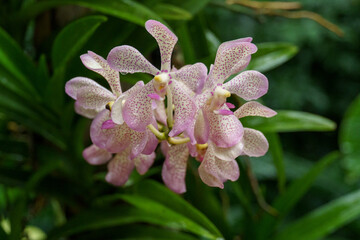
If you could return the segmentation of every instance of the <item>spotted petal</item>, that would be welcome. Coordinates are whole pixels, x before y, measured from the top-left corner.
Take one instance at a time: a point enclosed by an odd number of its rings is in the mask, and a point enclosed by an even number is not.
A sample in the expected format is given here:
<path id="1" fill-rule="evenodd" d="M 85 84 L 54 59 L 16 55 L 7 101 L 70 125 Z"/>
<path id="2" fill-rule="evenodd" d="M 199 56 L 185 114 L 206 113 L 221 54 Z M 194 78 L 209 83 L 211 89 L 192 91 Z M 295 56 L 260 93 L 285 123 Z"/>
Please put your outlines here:
<path id="1" fill-rule="evenodd" d="M 134 167 L 134 164 L 132 160 L 130 160 L 129 155 L 129 149 L 126 149 L 126 150 L 118 154 L 117 153 L 113 159 L 112 159 L 108 165 L 108 172 L 106 176 L 106 181 L 116 186 L 120 186 L 125 184 L 127 181 Z"/>
<path id="2" fill-rule="evenodd" d="M 174 81 L 170 85 L 173 99 L 173 103 L 175 107 L 174 112 L 174 125 L 172 129 L 169 133 L 170 137 L 176 136 L 181 133 L 188 129 L 191 124 L 191 122 L 195 120 L 194 118 L 196 113 L 196 106 L 194 101 L 191 95 L 191 90 L 182 83 L 178 81 Z M 190 138 L 194 139 L 193 132 L 187 131 Z"/>
<path id="3" fill-rule="evenodd" d="M 173 50 L 174 47 L 178 39 L 175 34 L 170 31 L 166 26 L 159 22 L 154 20 L 148 20 L 145 24 L 146 29 L 156 40 L 158 44 L 160 49 L 161 59 L 161 70 L 163 70 L 170 71 L 171 63 L 171 57 Z"/>
<path id="4" fill-rule="evenodd" d="M 106 60 L 92 51 L 88 51 L 88 53 L 86 54 L 81 55 L 80 57 L 84 65 L 89 69 L 103 76 L 108 82 L 111 88 L 113 93 L 118 96 L 122 93 L 119 74 L 118 72 L 110 68 L 110 67 Z"/>
<path id="5" fill-rule="evenodd" d="M 233 115 L 222 115 L 214 113 L 213 111 L 205 110 L 204 113 L 209 122 L 210 132 L 210 139 L 219 147 L 226 148 L 231 147 L 237 144 L 241 139 L 243 135 L 243 127 L 240 121 Z"/>
<path id="6" fill-rule="evenodd" d="M 104 149 L 102 149 L 93 144 L 85 149 L 82 154 L 83 154 L 84 159 L 90 164 L 95 165 L 99 165 L 103 164 L 107 162 L 111 159 L 112 156 L 113 155 Z"/>
<path id="7" fill-rule="evenodd" d="M 167 150 L 166 159 L 163 165 L 162 172 L 162 177 L 164 182 L 168 188 L 175 192 L 180 194 L 185 192 L 186 190 L 185 178 L 186 172 L 187 161 L 189 156 L 189 151 L 186 144 L 174 145 L 169 146 L 165 144 L 162 145 L 168 148 Z"/>
<path id="8" fill-rule="evenodd" d="M 251 101 L 252 102 L 247 102 L 234 112 L 234 115 L 238 118 L 240 118 L 248 116 L 256 116 L 265 117 L 267 118 L 275 116 L 277 113 L 273 110 L 257 102 Z"/>
<path id="9" fill-rule="evenodd" d="M 197 63 L 193 65 L 187 65 L 176 71 L 170 73 L 171 77 L 177 80 L 182 82 L 194 92 L 198 94 L 200 93 L 204 86 L 206 77 L 207 77 L 207 69 L 205 65 L 201 63 Z"/>
<path id="10" fill-rule="evenodd" d="M 243 151 L 244 155 L 255 157 L 263 156 L 268 151 L 269 145 L 267 140 L 263 133 L 257 130 L 248 128 L 244 128 L 244 135 L 242 140 L 244 147 L 243 146 Z"/>
<path id="11" fill-rule="evenodd" d="M 222 148 L 218 147 L 215 145 L 213 146 L 214 150 L 214 155 L 218 158 L 225 161 L 230 161 L 234 160 L 243 153 L 243 143 L 241 140 L 239 143 L 231 147 L 227 148 Z"/>
<path id="12" fill-rule="evenodd" d="M 151 105 L 152 99 L 148 95 L 155 92 L 153 86 L 152 81 L 147 84 L 139 91 L 129 96 L 125 103 L 123 107 L 123 118 L 127 125 L 131 128 L 137 131 L 145 131 L 147 126 L 151 123 L 154 117 L 153 115 L 152 104 Z"/>
<path id="13" fill-rule="evenodd" d="M 138 50 L 130 46 L 124 45 L 117 47 L 113 48 L 108 55 L 107 60 L 111 68 L 122 73 L 128 73 L 143 72 L 155 75 L 160 71 L 152 65 Z"/>
<path id="14" fill-rule="evenodd" d="M 93 143 L 99 147 L 105 149 L 110 152 L 115 153 L 123 151 L 131 143 L 129 140 L 131 137 L 131 129 L 125 124 L 120 125 L 116 125 L 116 127 L 109 129 L 103 129 L 102 127 L 103 123 L 110 119 L 110 112 L 105 109 L 96 116 L 92 123 L 90 127 L 90 136 Z"/>
<path id="15" fill-rule="evenodd" d="M 244 38 L 221 44 L 217 52 L 216 58 L 213 66 L 210 72 L 206 85 L 207 88 L 211 87 L 217 84 L 225 81 L 231 75 L 241 71 L 246 68 L 250 61 L 251 55 L 257 51 L 257 47 L 251 43 L 250 44 L 251 38 Z"/>
<path id="16" fill-rule="evenodd" d="M 123 124 L 124 120 L 123 121 L 122 110 L 123 106 L 128 96 L 135 93 L 140 90 L 144 85 L 143 81 L 140 81 L 135 84 L 135 85 L 125 92 L 119 97 L 116 100 L 112 106 L 111 111 L 111 117 L 114 123 L 115 122 L 117 124 Z"/>
<path id="17" fill-rule="evenodd" d="M 138 171 L 138 173 L 142 175 L 146 173 L 153 163 L 156 156 L 156 155 L 153 151 L 153 153 L 149 155 L 141 154 L 133 160 L 137 171 Z"/>
<path id="18" fill-rule="evenodd" d="M 199 144 L 203 144 L 207 143 L 209 138 L 210 128 L 208 119 L 204 117 L 203 111 L 200 109 L 197 113 L 195 125 L 194 129 L 194 133 L 196 141 Z"/>
<path id="19" fill-rule="evenodd" d="M 224 161 L 219 159 L 215 156 L 213 146 L 212 148 L 212 143 L 210 143 L 203 160 L 200 165 L 198 169 L 200 177 L 204 183 L 210 186 L 215 187 L 224 188 L 223 183 L 228 180 L 234 181 L 237 180 L 240 174 L 238 165 L 235 160 L 229 161 Z"/>
<path id="20" fill-rule="evenodd" d="M 142 149 L 142 154 L 149 155 L 151 155 L 156 149 L 159 142 L 159 141 L 153 133 L 149 130 L 146 131 L 147 137 L 147 142 L 143 150 Z"/>
<path id="21" fill-rule="evenodd" d="M 75 108 L 75 112 L 87 118 L 91 119 L 95 118 L 98 113 L 98 110 L 94 109 L 90 109 L 84 108 L 80 105 L 79 104 L 78 102 L 75 102 L 74 106 Z"/>
<path id="22" fill-rule="evenodd" d="M 248 101 L 256 99 L 264 95 L 268 90 L 268 81 L 266 77 L 261 73 L 257 71 L 244 71 L 238 75 L 230 81 L 224 84 L 224 88 L 231 92 Z"/>
<path id="23" fill-rule="evenodd" d="M 77 101 L 77 108 L 92 109 L 98 112 L 105 108 L 105 105 L 110 101 L 114 100 L 115 96 L 111 92 L 94 81 L 90 79 L 83 77 L 77 77 L 68 81 L 65 86 L 65 90 L 68 95 Z"/>

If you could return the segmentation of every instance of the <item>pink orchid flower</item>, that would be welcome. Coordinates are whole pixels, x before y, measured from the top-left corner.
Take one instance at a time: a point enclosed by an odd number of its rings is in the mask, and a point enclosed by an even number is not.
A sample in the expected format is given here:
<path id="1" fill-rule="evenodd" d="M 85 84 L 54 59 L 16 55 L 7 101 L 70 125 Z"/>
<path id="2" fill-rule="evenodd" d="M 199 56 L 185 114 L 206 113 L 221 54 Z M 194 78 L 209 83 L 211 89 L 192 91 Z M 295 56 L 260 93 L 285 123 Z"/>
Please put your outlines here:
<path id="1" fill-rule="evenodd" d="M 110 52 L 107 58 L 109 64 L 113 69 L 123 73 L 129 73 L 142 72 L 150 74 L 155 77 L 138 92 L 129 97 L 123 108 L 123 114 L 124 120 L 129 127 L 137 131 L 144 131 L 152 123 L 154 116 L 154 108 L 157 108 L 166 95 L 168 106 L 174 106 L 174 109 L 170 107 L 167 110 L 167 125 L 170 131 L 166 134 L 170 137 L 174 137 L 184 132 L 189 137 L 193 144 L 196 144 L 192 133 L 188 127 L 194 120 L 196 108 L 193 98 L 194 92 L 199 93 L 204 85 L 204 83 L 207 73 L 207 69 L 205 65 L 201 63 L 186 66 L 178 70 L 171 71 L 171 56 L 175 45 L 178 39 L 167 27 L 159 22 L 152 20 L 148 20 L 145 25 L 146 29 L 156 40 L 159 46 L 161 55 L 161 70 L 159 70 L 150 63 L 146 59 L 139 51 L 130 46 L 121 46 L 113 48 Z"/>
<path id="2" fill-rule="evenodd" d="M 120 84 L 119 73 L 109 67 L 107 61 L 100 56 L 90 51 L 80 57 L 84 65 L 91 70 L 100 74 L 106 79 L 110 86 L 112 91 L 108 90 L 92 80 L 84 77 L 77 77 L 70 80 L 66 83 L 65 90 L 68 95 L 76 100 L 75 105 L 75 111 L 83 116 L 94 119 L 91 125 L 90 134 L 92 141 L 94 144 L 84 150 L 83 155 L 86 160 L 91 164 L 102 164 L 107 162 L 112 159 L 108 164 L 109 172 L 106 178 L 109 182 L 115 185 L 121 185 L 125 183 L 135 164 L 136 167 L 141 174 L 145 173 L 153 161 L 155 156 L 154 152 L 157 146 L 158 142 L 156 138 L 149 130 L 145 132 L 137 132 L 131 129 L 122 121 L 121 111 L 115 112 L 115 118 L 118 119 L 119 124 L 114 123 L 111 119 L 111 115 L 114 115 L 111 109 L 115 102 L 126 101 L 127 97 L 133 93 L 138 91 L 144 86 L 144 82 L 139 82 L 126 92 L 122 92 Z M 113 158 L 111 153 L 117 153 Z"/>

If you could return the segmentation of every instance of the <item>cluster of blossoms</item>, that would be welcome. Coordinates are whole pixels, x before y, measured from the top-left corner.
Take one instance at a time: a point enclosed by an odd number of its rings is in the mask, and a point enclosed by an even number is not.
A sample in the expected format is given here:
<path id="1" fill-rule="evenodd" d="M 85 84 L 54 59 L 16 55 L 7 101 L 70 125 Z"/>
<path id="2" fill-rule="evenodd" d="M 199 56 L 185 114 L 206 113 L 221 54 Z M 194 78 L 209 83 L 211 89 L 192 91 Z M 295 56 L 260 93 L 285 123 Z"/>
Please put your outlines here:
<path id="1" fill-rule="evenodd" d="M 84 150 L 83 155 L 88 162 L 93 165 L 108 163 L 107 181 L 117 186 L 125 184 L 134 166 L 140 174 L 144 174 L 154 162 L 156 149 L 159 143 L 162 151 L 166 158 L 162 168 L 162 178 L 166 185 L 176 193 L 186 192 L 185 177 L 189 154 L 201 162 L 198 172 L 202 181 L 208 185 L 223 188 L 223 183 L 227 180 L 236 181 L 239 176 L 239 168 L 235 159 L 240 155 L 261 156 L 268 151 L 268 142 L 262 133 L 256 130 L 243 127 L 239 119 L 248 116 L 272 117 L 277 113 L 253 100 L 262 96 L 268 91 L 268 79 L 258 71 L 243 71 L 249 63 L 251 55 L 258 50 L 249 37 L 223 43 L 218 49 L 215 61 L 208 74 L 206 65 L 199 63 L 185 66 L 179 69 L 171 68 L 171 57 L 177 38 L 165 25 L 151 19 L 145 23 L 146 29 L 156 40 L 159 46 L 161 55 L 161 69 L 156 69 L 137 49 L 126 45 L 113 48 L 108 55 L 107 60 L 92 52 L 82 55 L 81 60 L 87 68 L 103 76 L 110 85 L 110 91 L 90 79 L 83 77 L 76 77 L 67 82 L 65 89 L 67 94 L 74 99 L 76 112 L 86 117 L 95 119 L 91 123 L 90 136 L 93 144 Z M 146 84 L 140 81 L 124 93 L 121 88 L 119 73 L 134 73 L 143 72 L 154 76 L 152 80 Z M 232 93 L 248 101 L 233 113 L 232 109 L 236 107 L 226 100 Z M 242 72 L 229 81 L 224 83 L 230 76 Z"/>

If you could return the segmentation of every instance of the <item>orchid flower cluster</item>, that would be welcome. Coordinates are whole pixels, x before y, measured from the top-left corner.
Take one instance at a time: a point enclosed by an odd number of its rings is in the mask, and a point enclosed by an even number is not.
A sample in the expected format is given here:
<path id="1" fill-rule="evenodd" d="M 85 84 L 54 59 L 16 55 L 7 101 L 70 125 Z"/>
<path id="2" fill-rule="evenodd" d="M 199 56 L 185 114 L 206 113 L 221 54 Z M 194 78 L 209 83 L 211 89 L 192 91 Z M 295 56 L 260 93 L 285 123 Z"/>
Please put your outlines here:
<path id="1" fill-rule="evenodd" d="M 75 112 L 93 120 L 90 129 L 90 136 L 93 144 L 83 151 L 83 157 L 91 164 L 95 165 L 108 163 L 108 172 L 105 180 L 116 186 L 125 184 L 134 168 L 141 174 L 145 174 L 156 158 L 155 151 L 159 145 L 166 158 L 162 168 L 162 177 L 165 184 L 174 192 L 181 193 L 186 191 L 185 178 L 188 160 L 190 155 L 200 162 L 198 170 L 200 178 L 206 185 L 223 188 L 223 183 L 228 180 L 235 181 L 239 176 L 239 168 L 235 159 L 240 155 L 261 156 L 268 151 L 268 143 L 264 135 L 259 131 L 243 127 L 239 118 L 250 116 L 272 117 L 277 113 L 254 100 L 262 96 L 268 91 L 268 79 L 258 71 L 243 71 L 250 62 L 251 55 L 258 50 L 249 37 L 223 43 L 218 48 L 215 61 L 208 74 L 207 68 L 202 62 L 177 69 L 171 66 L 171 55 L 178 39 L 165 25 L 150 19 L 145 25 L 146 29 L 157 41 L 161 55 L 161 70 L 154 67 L 137 49 L 126 45 L 113 48 L 108 55 L 107 60 L 90 51 L 80 57 L 84 65 L 89 69 L 103 76 L 110 86 L 111 92 L 92 80 L 84 77 L 76 77 L 67 82 L 65 88 L 66 93 L 75 100 Z M 141 72 L 153 75 L 153 79 L 146 84 L 140 81 L 123 93 L 120 83 L 120 73 L 134 73 Z M 234 105 L 226 100 L 232 93 L 249 102 L 247 102 L 233 112 Z M 242 72 L 228 82 L 224 83 L 229 77 L 240 72 Z"/>

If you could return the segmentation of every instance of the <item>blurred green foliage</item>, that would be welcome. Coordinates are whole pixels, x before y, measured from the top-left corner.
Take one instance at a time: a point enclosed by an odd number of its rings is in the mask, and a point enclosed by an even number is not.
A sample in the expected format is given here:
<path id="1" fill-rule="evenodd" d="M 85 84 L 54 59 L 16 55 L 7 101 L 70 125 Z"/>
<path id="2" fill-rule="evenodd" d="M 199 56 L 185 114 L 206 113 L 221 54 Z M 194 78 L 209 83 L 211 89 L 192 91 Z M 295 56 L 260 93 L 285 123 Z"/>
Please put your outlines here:
<path id="1" fill-rule="evenodd" d="M 254 10 L 241 5 L 231 5 L 221 0 L 152 0 L 148 1 L 122 0 L 11 0 L 1 2 L 0 9 L 0 233 L 0 240 L 32 239 L 220 239 L 292 239 L 332 239 L 343 240 L 358 239 L 360 235 L 359 181 L 360 173 L 360 101 L 359 94 L 360 2 L 355 0 L 319 1 L 302 0 L 303 9 L 318 13 L 344 29 L 344 37 L 339 37 L 309 19 L 289 19 L 265 15 L 261 10 Z M 262 100 L 280 113 L 272 119 L 244 119 L 244 125 L 264 131 L 270 143 L 270 153 L 258 159 L 238 159 L 242 174 L 238 182 L 226 183 L 224 191 L 203 185 L 197 174 L 197 163 L 191 160 L 187 176 L 187 193 L 182 196 L 176 195 L 163 186 L 160 175 L 163 158 L 159 153 L 154 167 L 144 176 L 133 173 L 128 183 L 119 189 L 104 182 L 105 167 L 90 167 L 82 158 L 82 151 L 89 143 L 89 120 L 75 115 L 72 102 L 64 93 L 64 83 L 74 76 L 86 76 L 104 84 L 99 77 L 82 66 L 78 56 L 89 49 L 105 57 L 111 48 L 124 44 L 135 46 L 158 67 L 160 58 L 156 43 L 143 28 L 144 22 L 149 19 L 156 19 L 169 26 L 180 38 L 173 57 L 173 64 L 177 67 L 202 60 L 208 67 L 214 60 L 217 48 L 221 42 L 249 36 L 253 38 L 259 49 L 248 68 L 266 72 L 270 85 L 269 93 Z M 150 77 L 143 74 L 121 75 L 122 86 L 127 88 L 139 80 L 149 81 Z M 267 212 L 268 202 L 274 209 L 275 217 Z"/>

